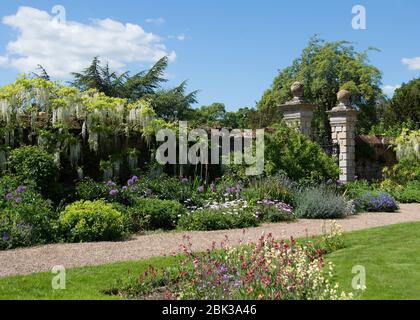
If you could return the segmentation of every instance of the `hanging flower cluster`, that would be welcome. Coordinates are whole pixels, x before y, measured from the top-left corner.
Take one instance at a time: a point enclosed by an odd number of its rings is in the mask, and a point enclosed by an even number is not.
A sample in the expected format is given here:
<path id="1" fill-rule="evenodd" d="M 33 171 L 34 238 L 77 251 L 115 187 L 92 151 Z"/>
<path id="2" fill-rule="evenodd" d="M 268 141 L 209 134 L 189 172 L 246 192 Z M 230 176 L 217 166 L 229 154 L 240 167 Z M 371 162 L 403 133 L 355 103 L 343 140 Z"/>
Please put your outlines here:
<path id="1" fill-rule="evenodd" d="M 13 148 L 23 144 L 28 137 L 32 143 L 45 146 L 54 151 L 58 163 L 63 155 L 67 157 L 71 166 L 79 171 L 79 162 L 82 156 L 82 145 L 86 142 L 90 149 L 103 157 L 107 157 L 113 149 L 120 149 L 123 139 L 128 137 L 131 132 L 141 133 L 149 145 L 151 138 L 159 129 L 168 125 L 164 120 L 156 118 L 156 114 L 148 101 L 142 99 L 128 105 L 127 99 L 110 97 L 94 89 L 82 92 L 76 88 L 63 86 L 57 82 L 53 82 L 38 78 L 30 78 L 24 75 L 18 78 L 14 83 L 0 88 L 0 145 Z M 127 161 L 132 171 L 137 170 L 138 154 L 137 149 L 130 149 L 127 156 Z M 121 160 L 112 162 L 112 175 L 118 174 Z M 4 164 L 8 154 L 2 150 L 0 154 L 0 167 Z"/>

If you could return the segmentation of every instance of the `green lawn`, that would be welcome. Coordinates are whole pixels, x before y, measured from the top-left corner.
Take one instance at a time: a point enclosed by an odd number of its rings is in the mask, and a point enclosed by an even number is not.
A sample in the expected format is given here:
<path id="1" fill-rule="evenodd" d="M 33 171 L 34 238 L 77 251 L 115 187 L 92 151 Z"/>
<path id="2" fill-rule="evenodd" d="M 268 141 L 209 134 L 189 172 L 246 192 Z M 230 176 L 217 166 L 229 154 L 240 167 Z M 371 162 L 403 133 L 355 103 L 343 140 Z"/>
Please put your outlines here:
<path id="1" fill-rule="evenodd" d="M 348 233 L 345 236 L 346 248 L 335 252 L 327 256 L 327 261 L 332 261 L 335 265 L 336 275 L 335 277 L 346 291 L 351 291 L 352 269 L 353 265 L 361 265 L 366 268 L 367 290 L 362 294 L 361 299 L 420 299 L 420 223 L 408 223 Z M 151 264 L 158 267 L 171 265 L 176 262 L 176 258 L 168 257 L 132 262 L 117 263 L 106 265 L 71 269 L 67 270 L 67 290 L 52 290 L 51 285 L 52 273 L 42 273 L 25 276 L 18 276 L 0 279 L 0 299 L 114 299 L 118 298 L 104 295 L 101 291 L 109 286 L 114 280 L 123 276 L 129 272 L 139 273 Z"/>
<path id="2" fill-rule="evenodd" d="M 367 288 L 361 296 L 362 299 L 420 299 L 420 223 L 406 223 L 404 224 L 394 225 L 349 233 L 345 235 L 346 248 L 335 252 L 331 254 L 327 257 L 327 261 L 332 261 L 335 265 L 336 279 L 344 290 L 351 291 L 351 279 L 356 275 L 351 273 L 353 265 L 361 265 L 365 267 L 366 273 L 366 284 Z"/>

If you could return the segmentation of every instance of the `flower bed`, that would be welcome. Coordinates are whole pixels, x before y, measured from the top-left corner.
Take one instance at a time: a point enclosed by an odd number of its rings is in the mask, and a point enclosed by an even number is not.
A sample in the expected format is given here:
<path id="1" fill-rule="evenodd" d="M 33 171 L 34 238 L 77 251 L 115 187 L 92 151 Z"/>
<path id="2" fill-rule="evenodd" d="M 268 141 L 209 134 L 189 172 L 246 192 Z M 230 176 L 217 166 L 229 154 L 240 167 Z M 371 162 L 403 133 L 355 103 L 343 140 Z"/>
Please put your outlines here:
<path id="1" fill-rule="evenodd" d="M 301 300 L 326 299 L 330 300 L 341 299 L 351 299 L 352 295 L 340 291 L 338 284 L 332 283 L 333 268 L 331 264 L 325 266 L 322 255 L 322 251 L 309 242 L 305 244 L 298 244 L 295 240 L 287 241 L 276 241 L 270 233 L 267 237 L 262 236 L 257 243 L 233 248 L 228 246 L 224 241 L 219 249 L 215 243 L 206 253 L 196 254 L 191 251 L 191 244 L 187 236 L 186 243 L 182 247 L 182 255 L 181 262 L 172 268 L 158 270 L 151 268 L 139 276 L 134 275 L 129 278 L 118 281 L 108 292 L 128 297 L 143 298 L 154 296 L 158 291 L 158 298 L 177 299 L 223 300 L 250 299 Z"/>
<path id="2" fill-rule="evenodd" d="M 355 200 L 355 204 L 356 208 L 360 211 L 379 212 L 394 212 L 399 208 L 397 203 L 394 198 L 390 195 L 382 192 L 378 193 L 373 192 L 369 192 L 359 197 Z"/>

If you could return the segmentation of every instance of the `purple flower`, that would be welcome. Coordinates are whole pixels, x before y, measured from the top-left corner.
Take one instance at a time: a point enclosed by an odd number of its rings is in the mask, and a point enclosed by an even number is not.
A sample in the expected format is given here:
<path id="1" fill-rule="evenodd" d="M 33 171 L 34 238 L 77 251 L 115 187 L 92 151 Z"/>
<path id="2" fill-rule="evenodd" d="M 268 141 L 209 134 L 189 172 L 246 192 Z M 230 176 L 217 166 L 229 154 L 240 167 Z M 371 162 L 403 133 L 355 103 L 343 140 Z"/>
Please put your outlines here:
<path id="1" fill-rule="evenodd" d="M 127 183 L 128 186 L 132 186 L 134 184 L 134 180 L 132 178 L 128 180 Z"/>
<path id="2" fill-rule="evenodd" d="M 105 184 L 109 187 L 114 187 L 117 185 L 112 181 L 111 180 L 109 181 Z"/>
<path id="3" fill-rule="evenodd" d="M 16 197 L 15 200 L 16 203 L 21 203 L 22 202 L 22 198 L 20 197 Z"/>
<path id="4" fill-rule="evenodd" d="M 8 241 L 10 238 L 8 234 L 6 233 L 4 233 L 2 237 L 3 242 L 4 241 Z"/>
<path id="5" fill-rule="evenodd" d="M 16 189 L 16 193 L 19 194 L 24 193 L 26 191 L 26 187 L 24 186 L 20 186 Z"/>
<path id="6" fill-rule="evenodd" d="M 118 190 L 117 189 L 113 189 L 108 193 L 112 196 L 114 196 L 118 194 Z"/>
<path id="7" fill-rule="evenodd" d="M 122 189 L 124 191 L 125 191 L 129 188 L 127 186 L 123 186 Z"/>
<path id="8" fill-rule="evenodd" d="M 199 193 L 203 193 L 204 191 L 204 186 L 199 186 L 197 190 Z"/>
<path id="9" fill-rule="evenodd" d="M 183 177 L 181 180 L 181 183 L 185 184 L 189 182 L 189 181 L 187 177 Z"/>
<path id="10" fill-rule="evenodd" d="M 13 194 L 9 192 L 10 193 L 7 193 L 5 197 L 7 201 L 8 200 L 12 200 L 13 198 Z"/>

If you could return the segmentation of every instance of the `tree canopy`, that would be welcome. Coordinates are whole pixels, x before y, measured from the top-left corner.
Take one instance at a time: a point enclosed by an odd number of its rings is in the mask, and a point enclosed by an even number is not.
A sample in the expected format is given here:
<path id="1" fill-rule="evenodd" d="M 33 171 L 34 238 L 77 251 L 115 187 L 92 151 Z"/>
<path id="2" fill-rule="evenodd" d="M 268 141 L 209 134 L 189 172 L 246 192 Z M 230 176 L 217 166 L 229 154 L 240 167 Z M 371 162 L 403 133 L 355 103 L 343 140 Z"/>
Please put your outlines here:
<path id="1" fill-rule="evenodd" d="M 94 57 L 90 65 L 81 71 L 73 73 L 74 80 L 70 84 L 82 91 L 87 91 L 90 89 L 95 89 L 106 94 L 107 96 L 127 99 L 130 103 L 143 98 L 148 100 L 155 110 L 157 115 L 165 119 L 173 119 L 184 116 L 191 107 L 191 104 L 196 102 L 196 91 L 186 93 L 186 81 L 183 82 L 175 88 L 167 89 L 162 88 L 162 84 L 167 81 L 163 76 L 169 62 L 166 56 L 157 61 L 149 70 L 145 70 L 132 75 L 128 71 L 121 74 L 111 71 L 108 64 L 102 66 L 99 57 Z"/>
<path id="2" fill-rule="evenodd" d="M 395 121 L 399 123 L 408 122 L 413 122 L 417 124 L 417 127 L 420 123 L 420 77 L 405 84 L 402 84 L 402 86 L 396 90 L 394 95 L 391 101 L 391 108 L 395 115 Z"/>
<path id="3" fill-rule="evenodd" d="M 341 89 L 348 89 L 352 94 L 352 103 L 360 111 L 358 123 L 359 132 L 367 131 L 378 119 L 376 108 L 377 100 L 382 96 L 381 85 L 381 72 L 369 63 L 366 51 L 359 52 L 347 41 L 326 42 L 316 36 L 311 39 L 299 58 L 293 61 L 292 65 L 285 68 L 276 76 L 270 89 L 265 92 L 256 107 L 259 111 L 269 115 L 273 113 L 273 109 L 277 110 L 276 106 L 291 99 L 290 86 L 295 81 L 301 81 L 304 86 L 304 98 L 309 101 L 318 105 L 319 109 L 315 112 L 314 121 L 315 137 L 319 139 L 329 133 L 328 118 L 326 112 L 334 107 L 337 103 L 336 93 Z"/>

